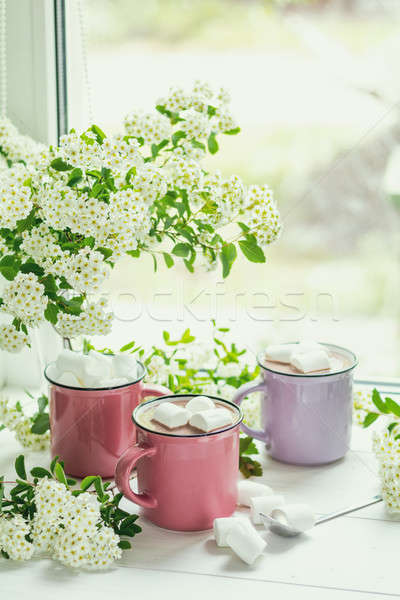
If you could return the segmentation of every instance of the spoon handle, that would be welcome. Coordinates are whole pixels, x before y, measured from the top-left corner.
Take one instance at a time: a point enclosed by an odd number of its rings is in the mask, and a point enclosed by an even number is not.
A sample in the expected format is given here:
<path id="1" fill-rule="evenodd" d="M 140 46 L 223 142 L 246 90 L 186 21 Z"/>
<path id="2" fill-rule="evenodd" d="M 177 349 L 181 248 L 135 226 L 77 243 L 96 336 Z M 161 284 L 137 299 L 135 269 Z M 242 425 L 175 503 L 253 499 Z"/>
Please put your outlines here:
<path id="1" fill-rule="evenodd" d="M 372 498 L 368 501 L 362 504 L 355 505 L 351 507 L 337 511 L 321 517 L 315 522 L 315 526 L 316 525 L 323 523 L 338 517 L 361 509 L 380 502 L 383 500 L 381 496 L 377 495 Z"/>

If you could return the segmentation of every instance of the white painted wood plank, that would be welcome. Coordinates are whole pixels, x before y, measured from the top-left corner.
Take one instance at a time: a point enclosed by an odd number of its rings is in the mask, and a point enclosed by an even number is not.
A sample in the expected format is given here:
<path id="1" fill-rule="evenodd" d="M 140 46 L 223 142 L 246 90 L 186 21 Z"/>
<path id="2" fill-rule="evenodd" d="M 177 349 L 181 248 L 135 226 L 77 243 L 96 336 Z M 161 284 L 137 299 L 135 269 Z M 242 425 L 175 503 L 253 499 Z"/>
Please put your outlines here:
<path id="1" fill-rule="evenodd" d="M 229 596 L 229 600 L 243 600 L 243 598 L 270 598 L 278 600 L 371 600 L 374 596 L 368 593 L 347 591 L 343 590 L 275 583 L 236 578 L 232 580 L 229 576 L 214 576 L 160 571 L 155 569 L 116 568 L 106 572 L 96 573 L 73 573 L 61 567 L 56 567 L 50 560 L 32 562 L 28 565 L 21 565 L 0 563 L 1 590 L 5 598 L 11 599 L 26 595 L 28 590 L 30 600 L 69 600 L 73 598 L 81 599 L 124 597 L 153 599 L 159 597 L 165 600 L 204 600 L 205 597 L 210 600 Z M 386 595 L 379 595 L 380 600 L 388 600 L 394 596 Z"/>

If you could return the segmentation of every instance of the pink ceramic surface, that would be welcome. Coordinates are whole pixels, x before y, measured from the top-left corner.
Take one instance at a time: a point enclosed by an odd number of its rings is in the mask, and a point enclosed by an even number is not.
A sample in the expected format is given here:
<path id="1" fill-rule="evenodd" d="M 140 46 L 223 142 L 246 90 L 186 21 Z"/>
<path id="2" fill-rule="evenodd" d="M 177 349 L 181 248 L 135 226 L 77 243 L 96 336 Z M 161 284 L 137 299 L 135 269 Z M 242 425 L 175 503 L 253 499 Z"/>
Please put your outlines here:
<path id="1" fill-rule="evenodd" d="M 45 376 L 49 383 L 50 421 L 51 437 L 51 453 L 53 457 L 58 455 L 64 462 L 66 472 L 70 475 L 78 477 L 89 475 L 99 475 L 106 478 L 113 477 L 117 461 L 122 454 L 135 440 L 135 430 L 131 422 L 132 412 L 143 399 L 149 396 L 162 396 L 171 392 L 165 387 L 144 383 L 145 367 L 138 362 L 140 373 L 138 380 L 130 384 L 106 389 L 86 389 L 69 387 L 55 383 L 49 374 L 52 364 L 45 369 Z"/>
<path id="2" fill-rule="evenodd" d="M 230 516 L 235 510 L 237 500 L 237 485 L 239 454 L 239 432 L 242 415 L 237 406 L 237 423 L 217 433 L 201 433 L 191 436 L 183 436 L 153 432 L 138 424 L 137 418 L 144 407 L 140 406 L 134 411 L 133 418 L 137 431 L 137 443 L 126 451 L 117 464 L 115 479 L 119 489 L 129 499 L 142 507 L 142 514 L 158 526 L 179 531 L 198 531 L 212 528 L 214 518 Z M 137 467 L 138 494 L 132 491 L 129 480 L 131 471 Z M 157 400 L 150 401 L 157 403 L 173 400 L 184 396 L 170 396 Z M 216 398 L 212 398 L 233 407 L 232 403 Z M 187 395 L 188 399 L 194 396 Z"/>
<path id="3" fill-rule="evenodd" d="M 350 362 L 351 366 L 338 373 L 316 374 L 286 374 L 278 373 L 264 366 L 261 355 L 257 358 L 262 372 L 262 380 L 245 384 L 238 390 L 233 399 L 239 405 L 250 393 L 261 392 L 261 415 L 262 429 L 255 430 L 242 424 L 242 431 L 266 443 L 270 455 L 277 460 L 294 464 L 309 465 L 329 463 L 343 457 L 350 447 L 352 419 L 353 389 L 353 371 L 357 363 L 355 355 L 348 350 L 326 343 L 327 348 L 343 354 Z"/>

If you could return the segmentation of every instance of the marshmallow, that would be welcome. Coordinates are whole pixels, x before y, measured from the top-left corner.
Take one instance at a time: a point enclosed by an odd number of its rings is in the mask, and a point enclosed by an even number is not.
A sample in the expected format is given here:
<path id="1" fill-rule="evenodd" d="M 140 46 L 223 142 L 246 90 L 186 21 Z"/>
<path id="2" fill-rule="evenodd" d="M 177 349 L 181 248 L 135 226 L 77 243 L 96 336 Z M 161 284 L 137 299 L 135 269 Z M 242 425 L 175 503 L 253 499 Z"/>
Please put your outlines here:
<path id="1" fill-rule="evenodd" d="M 174 404 L 170 402 L 164 402 L 159 404 L 155 410 L 153 415 L 153 419 L 171 429 L 186 425 L 188 422 L 190 414 L 186 409 L 180 406 Z"/>
<path id="2" fill-rule="evenodd" d="M 82 381 L 81 381 L 76 377 L 74 373 L 66 371 L 56 378 L 58 384 L 72 387 L 81 388 L 83 385 Z"/>
<path id="3" fill-rule="evenodd" d="M 284 497 L 280 495 L 271 495 L 267 496 L 258 496 L 250 499 L 250 516 L 253 523 L 257 525 L 263 524 L 260 515 L 261 512 L 267 515 L 269 515 L 274 508 L 281 507 L 284 503 Z"/>
<path id="4" fill-rule="evenodd" d="M 299 342 L 299 343 L 295 345 L 294 354 L 301 354 L 316 350 L 324 350 L 324 346 L 312 340 L 304 340 Z"/>
<path id="5" fill-rule="evenodd" d="M 316 517 L 309 505 L 303 504 L 288 504 L 272 510 L 270 516 L 288 525 L 300 533 L 310 529 L 315 525 Z"/>
<path id="6" fill-rule="evenodd" d="M 88 354 L 88 359 L 84 366 L 85 374 L 94 377 L 103 377 L 105 378 L 113 376 L 113 362 L 112 357 L 103 354 L 92 350 Z"/>
<path id="7" fill-rule="evenodd" d="M 84 372 L 84 362 L 83 358 L 87 358 L 83 356 L 83 355 L 73 351 L 65 349 L 63 349 L 58 356 L 56 362 L 56 368 L 58 373 L 62 374 L 66 372 L 73 373 L 76 377 L 81 378 Z"/>
<path id="8" fill-rule="evenodd" d="M 93 387 L 106 388 L 112 388 L 128 384 L 130 381 L 128 378 L 124 377 L 115 377 L 113 378 L 106 378 L 98 380 L 95 386 Z"/>
<path id="9" fill-rule="evenodd" d="M 276 362 L 285 363 L 289 364 L 291 361 L 291 357 L 297 346 L 297 344 L 282 344 L 278 345 L 271 345 L 266 348 L 265 355 L 266 359 Z"/>
<path id="10" fill-rule="evenodd" d="M 215 408 L 211 409 L 208 409 L 191 415 L 189 424 L 202 431 L 207 432 L 232 424 L 232 415 L 231 411 L 225 408 Z"/>
<path id="11" fill-rule="evenodd" d="M 292 357 L 291 363 L 295 368 L 301 372 L 306 373 L 317 371 L 330 369 L 330 362 L 328 354 L 323 350 L 314 350 L 304 353 L 295 353 Z"/>
<path id="12" fill-rule="evenodd" d="M 235 516 L 231 517 L 221 518 L 216 518 L 213 525 L 214 533 L 216 544 L 220 547 L 228 547 L 227 536 L 230 531 L 234 525 L 238 523 L 242 523 L 246 527 L 251 528 L 251 524 L 245 517 L 241 516 Z"/>
<path id="13" fill-rule="evenodd" d="M 122 377 L 126 377 L 134 381 L 137 377 L 137 360 L 133 355 L 129 354 L 117 354 L 112 357 L 112 365 L 115 376 Z"/>
<path id="14" fill-rule="evenodd" d="M 239 523 L 234 524 L 227 535 L 226 539 L 227 543 L 236 554 L 245 562 L 250 565 L 259 557 L 266 547 L 266 542 L 252 526 L 251 528 L 244 526 L 240 521 Z"/>
<path id="15" fill-rule="evenodd" d="M 249 480 L 242 480 L 238 482 L 238 504 L 246 506 L 251 506 L 251 499 L 261 496 L 268 496 L 273 495 L 273 490 L 269 486 Z"/>
<path id="16" fill-rule="evenodd" d="M 215 405 L 213 401 L 209 398 L 205 396 L 196 396 L 189 401 L 186 405 L 186 409 L 190 411 L 192 414 L 210 409 L 214 409 Z"/>

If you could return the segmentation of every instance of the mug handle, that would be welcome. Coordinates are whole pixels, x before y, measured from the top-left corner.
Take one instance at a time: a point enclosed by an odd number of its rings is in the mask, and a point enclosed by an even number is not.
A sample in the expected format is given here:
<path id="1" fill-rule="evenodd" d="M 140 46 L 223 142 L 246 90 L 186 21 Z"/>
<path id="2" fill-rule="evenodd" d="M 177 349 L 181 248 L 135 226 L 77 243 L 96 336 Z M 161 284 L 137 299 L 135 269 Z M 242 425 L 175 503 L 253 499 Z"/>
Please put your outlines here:
<path id="1" fill-rule="evenodd" d="M 147 493 L 138 494 L 132 491 L 130 484 L 130 476 L 138 461 L 142 458 L 146 456 L 150 458 L 156 454 L 157 450 L 153 447 L 142 448 L 137 443 L 136 445 L 129 447 L 119 459 L 116 467 L 115 476 L 115 482 L 120 492 L 127 498 L 133 502 L 145 508 L 156 508 L 158 504 L 156 498 Z"/>
<path id="2" fill-rule="evenodd" d="M 144 383 L 140 393 L 142 399 L 148 396 L 153 396 L 157 397 L 169 395 L 173 394 L 169 389 L 161 385 L 150 383 Z"/>
<path id="3" fill-rule="evenodd" d="M 231 401 L 239 406 L 245 397 L 246 398 L 249 394 L 254 393 L 260 391 L 265 391 L 265 385 L 263 381 L 257 382 L 248 382 L 242 385 L 236 392 Z M 256 430 L 251 428 L 247 426 L 242 422 L 241 428 L 243 432 L 250 436 L 254 438 L 266 442 L 266 432 L 262 430 Z"/>

